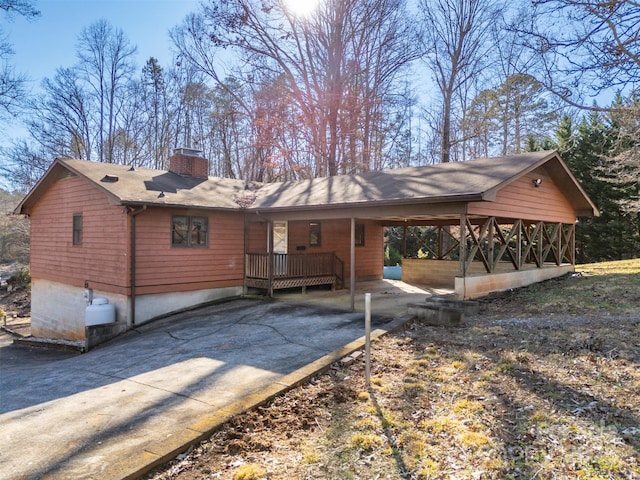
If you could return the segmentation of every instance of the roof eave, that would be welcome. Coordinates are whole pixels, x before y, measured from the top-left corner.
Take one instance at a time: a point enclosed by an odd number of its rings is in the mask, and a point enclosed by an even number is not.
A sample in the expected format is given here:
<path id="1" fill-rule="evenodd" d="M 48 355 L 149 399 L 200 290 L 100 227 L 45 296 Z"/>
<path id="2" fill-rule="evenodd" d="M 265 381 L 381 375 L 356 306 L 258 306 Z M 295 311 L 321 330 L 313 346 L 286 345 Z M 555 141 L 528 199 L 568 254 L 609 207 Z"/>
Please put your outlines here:
<path id="1" fill-rule="evenodd" d="M 237 208 L 200 205 L 193 205 L 181 203 L 163 202 L 159 202 L 140 200 L 123 199 L 119 204 L 134 207 L 142 206 L 153 207 L 170 208 L 191 209 L 198 210 L 221 211 L 241 212 L 246 210 L 239 206 Z"/>
<path id="2" fill-rule="evenodd" d="M 457 203 L 464 203 L 484 200 L 483 193 L 468 193 L 468 194 L 433 197 L 428 198 L 424 197 L 409 199 L 371 200 L 355 202 L 346 202 L 326 204 L 302 205 L 268 206 L 254 206 L 243 209 L 248 212 L 271 212 L 328 210 L 350 208 L 370 208 L 373 206 L 396 206 L 422 204 Z"/>

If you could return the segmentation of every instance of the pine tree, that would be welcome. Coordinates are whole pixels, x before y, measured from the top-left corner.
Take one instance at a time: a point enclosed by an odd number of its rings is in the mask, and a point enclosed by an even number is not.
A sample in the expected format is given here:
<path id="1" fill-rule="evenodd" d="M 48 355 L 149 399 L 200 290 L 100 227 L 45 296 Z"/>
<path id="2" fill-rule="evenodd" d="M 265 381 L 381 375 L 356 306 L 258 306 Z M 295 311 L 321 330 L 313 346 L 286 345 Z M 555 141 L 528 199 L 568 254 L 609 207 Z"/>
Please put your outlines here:
<path id="1" fill-rule="evenodd" d="M 576 228 L 576 246 L 578 263 L 619 259 L 637 256 L 638 232 L 637 220 L 629 212 L 625 212 L 621 205 L 626 193 L 608 178 L 606 155 L 610 153 L 617 137 L 616 124 L 596 112 L 591 112 L 574 128 L 571 119 L 565 115 L 556 132 L 556 146 L 581 185 L 600 211 L 600 217 L 579 218 Z"/>

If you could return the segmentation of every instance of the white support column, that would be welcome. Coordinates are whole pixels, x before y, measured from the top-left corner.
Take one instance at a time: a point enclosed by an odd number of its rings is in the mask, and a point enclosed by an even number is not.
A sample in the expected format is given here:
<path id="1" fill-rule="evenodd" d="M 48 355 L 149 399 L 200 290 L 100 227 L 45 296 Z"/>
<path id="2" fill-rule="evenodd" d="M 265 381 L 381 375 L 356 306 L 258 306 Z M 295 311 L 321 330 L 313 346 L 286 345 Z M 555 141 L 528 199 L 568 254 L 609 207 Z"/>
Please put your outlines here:
<path id="1" fill-rule="evenodd" d="M 466 238 L 467 234 L 466 229 L 466 224 L 467 218 L 466 214 L 460 214 L 460 228 L 459 251 L 459 276 L 464 278 L 466 275 L 467 252 L 466 243 Z"/>
<path id="2" fill-rule="evenodd" d="M 273 222 L 268 220 L 267 225 L 267 239 L 268 261 L 268 279 L 267 284 L 268 296 L 271 297 L 273 296 L 273 273 L 274 267 L 273 244 Z"/>
<path id="3" fill-rule="evenodd" d="M 355 311 L 355 218 L 351 217 L 350 234 L 350 293 L 351 311 Z"/>

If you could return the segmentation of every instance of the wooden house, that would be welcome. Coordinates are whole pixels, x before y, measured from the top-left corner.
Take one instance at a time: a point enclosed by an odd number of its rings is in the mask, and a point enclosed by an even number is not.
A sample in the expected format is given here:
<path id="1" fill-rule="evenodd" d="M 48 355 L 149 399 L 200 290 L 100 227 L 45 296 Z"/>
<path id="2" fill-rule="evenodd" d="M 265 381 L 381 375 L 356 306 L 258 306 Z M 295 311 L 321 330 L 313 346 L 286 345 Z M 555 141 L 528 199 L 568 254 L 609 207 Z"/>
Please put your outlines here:
<path id="1" fill-rule="evenodd" d="M 575 225 L 578 217 L 597 215 L 597 210 L 556 152 L 548 151 L 454 163 L 280 183 L 263 184 L 209 177 L 207 161 L 196 151 L 178 148 L 171 158 L 169 171 L 140 169 L 127 166 L 59 158 L 15 210 L 31 219 L 32 335 L 96 343 L 166 313 L 223 298 L 243 295 L 250 289 L 273 290 L 324 284 L 353 289 L 358 280 L 383 278 L 383 233 L 386 226 L 430 225 L 438 234 L 438 244 L 428 259 L 403 259 L 403 280 L 410 283 L 448 286 L 461 298 L 471 298 L 561 275 L 574 269 Z M 116 322 L 100 331 L 84 326 L 87 297 L 105 297 L 115 306 Z"/>

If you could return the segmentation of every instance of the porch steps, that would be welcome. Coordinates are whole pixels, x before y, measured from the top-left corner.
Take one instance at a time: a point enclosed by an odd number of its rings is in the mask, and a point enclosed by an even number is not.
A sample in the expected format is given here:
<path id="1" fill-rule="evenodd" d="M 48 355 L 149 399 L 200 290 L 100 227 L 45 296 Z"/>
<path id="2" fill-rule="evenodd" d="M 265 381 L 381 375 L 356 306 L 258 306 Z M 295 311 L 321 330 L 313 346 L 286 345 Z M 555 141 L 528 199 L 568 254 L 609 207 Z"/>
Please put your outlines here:
<path id="1" fill-rule="evenodd" d="M 463 324 L 465 315 L 472 315 L 478 312 L 479 306 L 478 302 L 463 300 L 459 300 L 449 297 L 442 297 L 435 296 L 431 297 L 427 297 L 424 303 L 414 303 L 408 305 L 408 313 L 416 318 L 422 320 L 425 324 L 435 326 L 444 326 L 457 327 Z"/>

